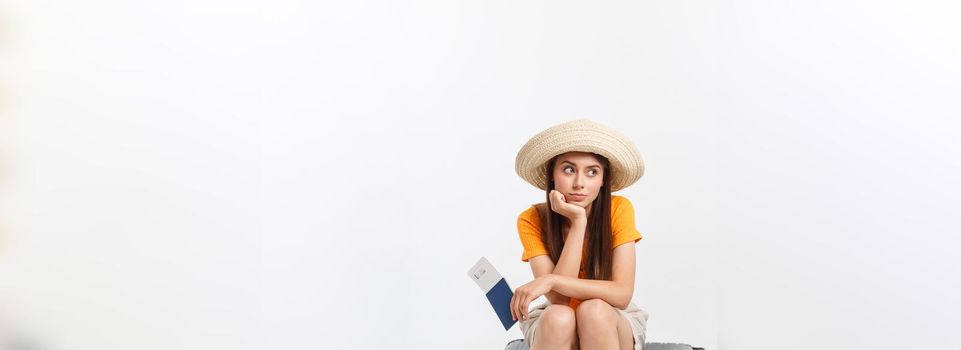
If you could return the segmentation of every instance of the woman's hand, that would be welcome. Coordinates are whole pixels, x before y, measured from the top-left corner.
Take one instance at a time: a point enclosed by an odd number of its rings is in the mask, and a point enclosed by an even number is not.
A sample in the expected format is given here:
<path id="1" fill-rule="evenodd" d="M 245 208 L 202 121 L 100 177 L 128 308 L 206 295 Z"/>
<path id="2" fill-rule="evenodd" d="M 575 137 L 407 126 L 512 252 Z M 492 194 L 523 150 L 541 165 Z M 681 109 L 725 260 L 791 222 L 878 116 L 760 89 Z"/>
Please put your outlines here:
<path id="1" fill-rule="evenodd" d="M 586 219 L 586 211 L 583 207 L 573 204 L 567 202 L 565 196 L 560 191 L 554 190 L 550 190 L 549 197 L 552 210 L 566 217 L 572 221 L 579 219 L 583 220 Z"/>
<path id="2" fill-rule="evenodd" d="M 527 318 L 530 303 L 535 299 L 547 293 L 552 289 L 554 281 L 552 274 L 545 274 L 524 285 L 517 288 L 514 293 L 511 303 L 512 316 L 514 320 L 523 320 Z"/>

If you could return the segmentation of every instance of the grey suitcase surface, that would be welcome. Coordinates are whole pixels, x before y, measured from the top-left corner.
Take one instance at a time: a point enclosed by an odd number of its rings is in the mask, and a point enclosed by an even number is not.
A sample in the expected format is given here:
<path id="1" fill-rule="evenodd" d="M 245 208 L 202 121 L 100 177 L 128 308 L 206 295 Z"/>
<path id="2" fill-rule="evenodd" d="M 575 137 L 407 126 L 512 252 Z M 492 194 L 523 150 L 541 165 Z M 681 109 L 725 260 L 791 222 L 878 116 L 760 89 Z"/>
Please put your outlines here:
<path id="1" fill-rule="evenodd" d="M 647 342 L 644 347 L 645 350 L 703 350 L 703 348 L 697 348 L 686 344 L 678 343 L 667 343 Z M 509 342 L 505 348 L 505 350 L 529 350 L 529 346 L 524 339 L 516 339 Z"/>

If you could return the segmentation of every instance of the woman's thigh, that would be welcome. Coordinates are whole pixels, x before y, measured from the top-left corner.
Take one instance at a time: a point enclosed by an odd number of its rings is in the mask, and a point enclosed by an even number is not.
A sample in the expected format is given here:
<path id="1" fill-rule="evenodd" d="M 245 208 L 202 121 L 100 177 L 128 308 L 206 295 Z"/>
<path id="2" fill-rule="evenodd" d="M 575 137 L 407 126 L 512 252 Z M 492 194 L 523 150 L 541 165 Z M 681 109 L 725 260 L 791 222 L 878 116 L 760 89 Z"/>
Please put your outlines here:
<path id="1" fill-rule="evenodd" d="M 634 339 L 634 332 L 627 314 L 615 308 L 603 300 L 597 299 L 592 299 L 582 302 L 578 309 L 583 312 L 584 317 L 580 317 L 576 320 L 578 325 L 590 327 L 587 323 L 582 324 L 582 322 L 605 322 L 601 319 L 613 320 L 606 315 L 610 314 L 614 316 L 616 320 L 615 326 L 619 349 L 626 350 L 634 349 L 635 344 Z M 605 327 L 611 327 L 609 323 Z"/>
<path id="2" fill-rule="evenodd" d="M 635 348 L 634 336 L 632 328 L 630 322 L 625 314 L 620 312 L 616 312 L 619 316 L 618 318 L 617 331 L 620 347 L 619 345 L 620 350 L 631 350 Z"/>
<path id="3" fill-rule="evenodd" d="M 634 337 L 630 322 L 626 319 L 625 315 L 621 314 L 617 325 L 619 344 L 619 350 L 629 350 L 634 349 Z M 579 339 L 577 332 L 575 332 L 572 350 L 580 350 Z"/>
<path id="4" fill-rule="evenodd" d="M 635 348 L 634 333 L 627 313 L 623 312 L 619 312 L 610 305 L 612 311 L 618 314 L 617 331 L 618 338 L 621 350 L 629 350 Z M 546 302 L 536 307 L 531 313 L 532 318 L 522 323 L 521 330 L 530 345 L 532 345 L 534 336 L 536 329 L 540 322 L 540 317 L 550 304 Z M 572 349 L 576 350 L 580 350 L 578 333 L 574 331 L 573 345 Z"/>
<path id="5" fill-rule="evenodd" d="M 528 314 L 529 318 L 521 322 L 520 327 L 523 334 L 529 345 L 533 348 L 534 343 L 543 343 L 542 336 L 552 337 L 557 336 L 563 337 L 566 335 L 560 334 L 554 334 L 544 327 L 552 328 L 554 332 L 564 332 L 569 326 L 569 333 L 565 336 L 573 336 L 576 344 L 576 326 L 574 312 L 571 308 L 566 305 L 551 305 L 547 302 L 536 307 Z"/>
<path id="6" fill-rule="evenodd" d="M 634 344 L 636 349 L 642 348 L 646 338 L 647 321 L 650 317 L 648 312 L 640 308 L 633 303 L 630 303 L 627 309 L 622 310 L 617 308 L 619 314 L 628 321 L 628 325 L 632 334 Z"/>

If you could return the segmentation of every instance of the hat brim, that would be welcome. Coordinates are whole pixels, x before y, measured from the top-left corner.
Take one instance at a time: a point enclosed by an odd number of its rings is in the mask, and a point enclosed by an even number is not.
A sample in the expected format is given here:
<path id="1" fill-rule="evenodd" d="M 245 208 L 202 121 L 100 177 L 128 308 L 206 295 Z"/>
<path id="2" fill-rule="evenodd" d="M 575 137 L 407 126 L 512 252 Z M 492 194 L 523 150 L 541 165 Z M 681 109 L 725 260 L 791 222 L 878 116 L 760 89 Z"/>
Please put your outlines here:
<path id="1" fill-rule="evenodd" d="M 622 134 L 608 127 L 586 119 L 579 119 L 551 127 L 532 137 L 519 151 L 515 160 L 515 170 L 522 179 L 542 190 L 547 190 L 547 162 L 558 155 L 573 151 L 594 153 L 606 157 L 610 162 L 611 172 L 611 192 L 616 192 L 629 186 L 642 177 L 644 172 L 644 161 L 636 146 Z"/>

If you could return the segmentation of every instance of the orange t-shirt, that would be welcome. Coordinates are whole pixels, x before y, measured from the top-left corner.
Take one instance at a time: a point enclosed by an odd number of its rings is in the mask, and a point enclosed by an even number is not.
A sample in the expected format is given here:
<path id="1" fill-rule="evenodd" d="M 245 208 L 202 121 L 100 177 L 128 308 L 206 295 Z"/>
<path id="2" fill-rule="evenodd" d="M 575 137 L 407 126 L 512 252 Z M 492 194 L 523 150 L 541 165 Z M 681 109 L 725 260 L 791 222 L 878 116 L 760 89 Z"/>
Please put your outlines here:
<path id="1" fill-rule="evenodd" d="M 635 227 L 634 212 L 632 204 L 626 197 L 611 195 L 611 208 L 612 248 L 625 243 L 639 241 L 643 237 Z M 519 236 L 524 249 L 521 260 L 525 262 L 535 256 L 548 254 L 547 250 L 540 237 L 541 227 L 541 221 L 536 207 L 532 205 L 519 215 L 517 222 Z M 582 258 L 578 278 L 585 278 L 584 261 L 586 253 L 582 250 Z M 571 297 L 569 306 L 576 308 L 582 301 Z M 586 249 L 586 242 L 582 247 Z"/>

